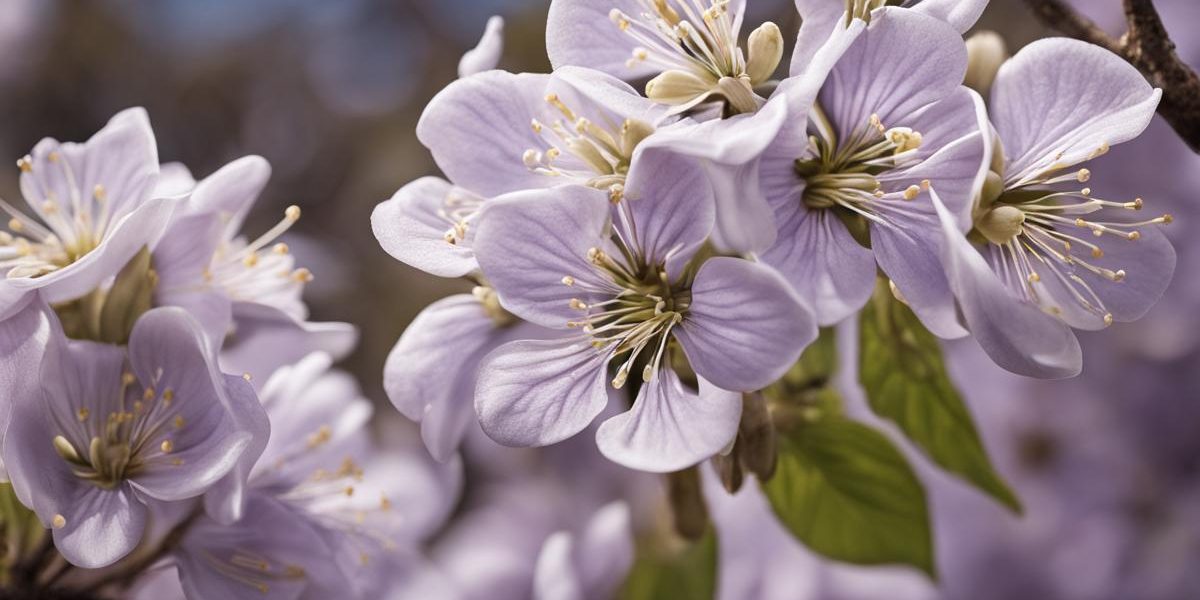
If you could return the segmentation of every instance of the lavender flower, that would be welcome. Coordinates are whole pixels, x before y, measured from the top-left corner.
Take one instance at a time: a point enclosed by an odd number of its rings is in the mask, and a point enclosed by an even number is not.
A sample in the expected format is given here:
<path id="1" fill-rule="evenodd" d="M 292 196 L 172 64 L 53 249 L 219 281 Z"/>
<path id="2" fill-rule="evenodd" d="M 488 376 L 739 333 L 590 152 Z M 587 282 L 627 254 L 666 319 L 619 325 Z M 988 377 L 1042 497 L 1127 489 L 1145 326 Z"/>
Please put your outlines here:
<path id="1" fill-rule="evenodd" d="M 760 264 L 722 256 L 700 263 L 697 253 L 711 230 L 714 214 L 712 199 L 703 174 L 688 162 L 658 152 L 645 154 L 630 175 L 625 194 L 609 194 L 579 186 L 516 193 L 491 201 L 475 244 L 481 267 L 507 310 L 540 326 L 580 332 L 560 340 L 510 342 L 486 357 L 476 392 L 476 408 L 486 433 L 506 445 L 549 445 L 583 430 L 607 405 L 606 374 L 608 362 L 621 358 L 612 386 L 622 387 L 635 367 L 644 382 L 632 410 L 607 420 L 598 430 L 597 441 L 605 455 L 621 464 L 649 471 L 671 471 L 693 464 L 721 450 L 735 435 L 740 409 L 740 392 L 759 389 L 783 374 L 817 333 L 808 311 L 776 273 Z M 671 364 L 678 344 L 698 375 L 699 395 L 686 389 Z"/>
<path id="2" fill-rule="evenodd" d="M 623 184 L 639 144 L 653 132 L 664 111 L 619 80 L 598 71 L 576 68 L 563 68 L 550 75 L 524 74 L 490 71 L 455 81 L 432 100 L 418 123 L 417 134 L 451 182 L 485 197 L 521 190 L 575 183 L 604 189 Z"/>
<path id="3" fill-rule="evenodd" d="M 970 203 L 985 168 L 982 101 L 960 84 L 966 67 L 966 53 L 960 36 L 945 23 L 912 11 L 887 7 L 874 13 L 866 29 L 857 18 L 848 26 L 838 21 L 832 37 L 795 85 L 801 87 L 824 81 L 808 121 L 796 120 L 763 152 L 759 182 L 774 211 L 779 232 L 776 243 L 762 254 L 763 261 L 778 268 L 814 308 L 820 324 L 836 323 L 858 310 L 872 293 L 878 264 L 930 330 L 946 338 L 966 334 L 956 321 L 953 299 L 939 261 L 937 220 L 926 190 L 936 187 L 965 227 Z"/>
<path id="4" fill-rule="evenodd" d="M 4 441 L 3 453 L 17 496 L 36 512 L 45 525 L 52 528 L 56 547 L 70 562 L 88 568 L 108 565 L 129 553 L 139 541 L 145 524 L 147 503 L 189 499 L 204 493 L 231 470 L 253 440 L 267 436 L 266 430 L 245 428 L 246 416 L 261 411 L 248 384 L 239 377 L 220 375 L 198 325 L 179 309 L 165 308 L 147 312 L 134 327 L 128 351 L 115 346 L 69 341 L 57 331 L 49 342 L 41 367 L 41 392 L 15 398 L 12 424 Z"/>
<path id="5" fill-rule="evenodd" d="M 295 365 L 279 370 L 263 387 L 260 399 L 270 418 L 273 436 L 249 477 L 249 486 L 236 523 L 225 523 L 205 516 L 189 529 L 173 556 L 188 598 L 247 597 L 325 598 L 334 593 L 354 598 L 379 598 L 393 582 L 388 572 L 416 561 L 415 546 L 429 536 L 448 515 L 459 486 L 459 463 L 436 465 L 418 454 L 413 444 L 372 448 L 364 429 L 372 408 L 349 375 L 330 371 L 331 357 L 314 353 Z"/>
<path id="6" fill-rule="evenodd" d="M 778 27 L 768 21 L 750 34 L 746 52 L 738 45 L 745 8 L 745 0 L 613 0 L 599 3 L 586 0 L 553 0 L 547 21 L 547 50 L 552 64 L 558 69 L 569 65 L 595 68 L 629 80 L 656 75 L 646 86 L 647 97 L 672 107 L 671 113 L 699 112 L 716 117 L 755 112 L 765 101 L 763 87 L 769 82 L 782 57 L 784 41 Z"/>
<path id="7" fill-rule="evenodd" d="M 847 17 L 870 18 L 871 12 L 891 3 L 880 0 L 869 0 L 853 3 L 842 0 L 794 0 L 797 10 L 802 20 L 800 30 L 790 63 L 790 74 L 794 76 L 802 73 L 809 65 L 815 55 L 828 41 L 837 21 Z M 960 33 L 964 33 L 974 25 L 988 4 L 988 0 L 918 0 L 901 3 L 909 9 L 944 21 Z"/>
<path id="8" fill-rule="evenodd" d="M 19 160 L 21 193 L 37 218 L 26 215 L 1 200 L 0 207 L 10 215 L 7 232 L 0 232 L 0 270 L 8 277 L 0 283 L 0 302 L 15 303 L 22 292 L 39 290 L 48 303 L 69 301 L 86 294 L 117 273 L 132 256 L 162 235 L 176 203 L 168 199 L 152 198 L 159 170 L 156 142 L 144 109 L 137 108 L 123 111 L 85 143 L 61 143 L 49 137 L 40 141 L 30 154 Z"/>
<path id="9" fill-rule="evenodd" d="M 215 345 L 222 346 L 228 337 L 234 338 L 222 354 L 223 364 L 230 368 L 265 378 L 281 365 L 293 362 L 318 349 L 342 357 L 355 343 L 356 333 L 351 326 L 339 323 L 309 323 L 301 294 L 313 275 L 306 268 L 297 268 L 287 245 L 277 240 L 302 216 L 299 207 L 289 206 L 279 224 L 251 241 L 239 234 L 246 216 L 269 178 L 271 166 L 261 157 L 249 156 L 230 163 L 196 185 L 187 173 L 177 172 L 168 184 L 175 189 L 190 189 L 188 197 L 164 236 L 153 248 L 153 265 L 158 278 L 154 300 L 156 305 L 183 307 L 201 323 Z"/>
<path id="10" fill-rule="evenodd" d="M 955 233 L 949 215 L 943 215 L 946 269 L 967 326 L 990 356 L 1004 368 L 1026 375 L 1051 378 L 1074 376 L 1081 370 L 1080 350 L 1071 328 L 1099 330 L 1115 322 L 1139 319 L 1160 297 L 1171 279 L 1176 259 L 1172 247 L 1155 225 L 1170 223 L 1170 214 L 1140 221 L 1125 221 L 1119 213 L 1143 209 L 1141 198 L 1121 203 L 1096 197 L 1089 188 L 1063 190 L 1055 184 L 1087 182 L 1091 171 L 1074 167 L 1139 134 L 1151 120 L 1160 95 L 1127 62 L 1098 47 L 1067 39 L 1048 39 L 1032 43 L 999 69 L 992 90 L 990 107 L 999 146 L 979 205 L 975 207 L 971 244 Z"/>

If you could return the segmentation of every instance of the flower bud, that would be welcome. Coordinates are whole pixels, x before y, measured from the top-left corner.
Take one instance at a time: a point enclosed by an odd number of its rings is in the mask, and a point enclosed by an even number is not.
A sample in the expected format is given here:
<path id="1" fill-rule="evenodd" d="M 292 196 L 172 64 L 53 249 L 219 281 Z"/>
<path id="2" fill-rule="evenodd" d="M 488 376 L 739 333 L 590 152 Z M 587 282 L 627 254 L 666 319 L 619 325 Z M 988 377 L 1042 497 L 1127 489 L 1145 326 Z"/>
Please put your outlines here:
<path id="1" fill-rule="evenodd" d="M 676 532 L 685 539 L 695 541 L 703 537 L 708 527 L 708 512 L 703 498 L 699 473 L 695 466 L 684 470 L 668 474 L 668 496 Z"/>
<path id="2" fill-rule="evenodd" d="M 724 77 L 718 82 L 717 89 L 728 103 L 728 112 L 730 116 L 738 114 L 755 112 L 758 108 L 758 99 L 754 92 L 749 78 L 744 76 L 738 78 Z"/>
<path id="3" fill-rule="evenodd" d="M 754 86 L 763 83 L 770 79 L 778 66 L 783 54 L 784 42 L 783 37 L 778 27 L 773 22 L 766 22 L 751 33 L 748 42 L 748 58 L 746 68 L 746 72 Z"/>
<path id="4" fill-rule="evenodd" d="M 980 31 L 965 41 L 968 53 L 968 66 L 964 81 L 965 85 L 977 91 L 982 95 L 986 97 L 1001 65 L 1007 59 L 1008 55 L 1004 41 L 997 33 L 990 31 Z"/>

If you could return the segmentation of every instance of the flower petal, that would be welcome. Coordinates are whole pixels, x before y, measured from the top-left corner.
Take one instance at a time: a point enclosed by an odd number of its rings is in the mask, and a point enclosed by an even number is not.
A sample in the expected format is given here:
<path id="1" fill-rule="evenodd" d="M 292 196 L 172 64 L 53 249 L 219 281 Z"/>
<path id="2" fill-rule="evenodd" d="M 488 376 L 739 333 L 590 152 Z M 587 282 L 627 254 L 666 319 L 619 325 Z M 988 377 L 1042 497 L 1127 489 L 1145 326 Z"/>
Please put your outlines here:
<path id="1" fill-rule="evenodd" d="M 765 265 L 728 257 L 716 257 L 705 262 L 697 274 L 692 289 L 692 301 L 684 320 L 674 332 L 697 375 L 724 389 L 745 392 L 761 389 L 782 376 L 796 361 L 805 347 L 817 337 L 817 324 L 812 314 L 779 273 Z"/>
<path id="2" fill-rule="evenodd" d="M 389 398 L 399 411 L 410 419 L 421 423 L 422 435 L 431 454 L 440 461 L 448 460 L 457 448 L 474 413 L 473 404 L 476 371 L 483 356 L 495 348 L 503 338 L 503 331 L 485 312 L 478 299 L 471 295 L 461 294 L 440 300 L 423 310 L 407 328 L 389 355 L 384 370 L 384 387 Z"/>
<path id="3" fill-rule="evenodd" d="M 1151 87 L 1137 70 L 1121 58 L 1098 46 L 1066 38 L 1049 38 L 1030 43 L 999 69 L 992 87 L 990 113 L 1003 144 L 1007 161 L 1004 181 L 1015 184 L 1054 165 L 1065 167 L 1089 159 L 1102 148 L 1129 140 L 1141 133 L 1153 117 L 1162 92 Z"/>
<path id="4" fill-rule="evenodd" d="M 864 305 L 874 290 L 876 271 L 874 254 L 853 238 L 843 222 L 830 211 L 806 209 L 800 198 L 803 184 L 799 184 L 793 198 L 775 195 L 784 202 L 776 203 L 776 218 L 780 229 L 777 243 L 762 255 L 762 260 L 779 271 L 808 306 L 812 306 L 817 323 L 822 326 L 832 325 L 851 315 Z"/>
<path id="5" fill-rule="evenodd" d="M 499 63 L 503 50 L 504 19 L 499 16 L 492 16 L 488 21 L 484 32 L 477 46 L 465 53 L 459 61 L 458 72 L 460 78 L 495 69 Z"/>
<path id="6" fill-rule="evenodd" d="M 636 229 L 637 244 L 651 264 L 671 258 L 668 271 L 674 278 L 683 265 L 708 238 L 715 219 L 712 189 L 705 174 L 694 161 L 663 151 L 648 151 L 639 154 L 631 169 L 625 188 L 624 204 L 618 206 L 617 210 L 628 210 Z M 679 218 L 683 214 L 687 214 L 688 218 Z"/>
<path id="7" fill-rule="evenodd" d="M 488 71 L 453 82 L 430 101 L 417 126 L 417 136 L 431 152 L 438 165 L 450 181 L 487 197 L 517 190 L 546 187 L 559 183 L 554 178 L 534 173 L 521 161 L 526 150 L 542 147 L 543 142 L 530 126 L 530 119 L 538 115 L 535 111 L 545 105 L 545 91 L 550 75 L 514 74 L 501 71 Z"/>
<path id="8" fill-rule="evenodd" d="M 812 62 L 814 57 L 836 32 L 835 28 L 845 29 L 842 25 L 846 11 L 846 2 L 835 0 L 795 0 L 795 4 L 802 21 L 796 44 L 791 60 L 789 72 L 791 76 L 797 76 L 804 72 Z M 861 24 L 861 19 L 854 22 Z"/>
<path id="9" fill-rule="evenodd" d="M 968 332 L 959 324 L 955 300 L 941 262 L 940 245 L 941 241 L 940 224 L 934 217 L 917 213 L 908 215 L 902 219 L 896 218 L 891 226 L 871 226 L 872 249 L 880 267 L 896 286 L 906 302 L 930 332 L 943 339 L 952 339 L 966 336 Z"/>
<path id="10" fill-rule="evenodd" d="M 922 0 L 910 9 L 912 10 L 929 15 L 947 23 L 960 33 L 964 33 L 972 27 L 986 8 L 989 0 Z"/>
<path id="11" fill-rule="evenodd" d="M 444 211 L 449 199 L 456 195 L 478 201 L 474 195 L 439 178 L 426 176 L 403 187 L 390 199 L 378 205 L 373 212 L 371 222 L 374 233 L 382 248 L 398 260 L 410 266 L 440 277 L 461 277 L 478 268 L 470 242 L 474 232 L 474 226 L 468 226 L 466 239 L 450 243 L 446 240 L 446 233 L 454 225 L 439 213 Z"/>
<path id="12" fill-rule="evenodd" d="M 11 278 L 7 280 L 11 286 L 24 290 L 40 289 L 47 302 L 55 303 L 73 300 L 93 290 L 105 280 L 116 275 L 125 264 L 144 247 L 153 245 L 164 232 L 177 205 L 174 199 L 156 199 L 144 202 L 131 213 L 117 223 L 101 244 L 75 262 L 57 271 L 35 278 Z"/>
<path id="13" fill-rule="evenodd" d="M 634 561 L 634 546 L 631 511 L 629 505 L 619 500 L 606 505 L 595 513 L 578 539 L 575 548 L 573 561 L 585 588 L 595 597 L 610 597 L 625 578 Z"/>
<path id="14" fill-rule="evenodd" d="M 514 193 L 489 201 L 481 218 L 474 245 L 479 263 L 485 276 L 497 292 L 504 307 L 521 318 L 547 327 L 563 329 L 567 322 L 579 318 L 581 313 L 571 307 L 571 299 L 578 298 L 587 303 L 590 297 L 585 289 L 603 285 L 595 267 L 587 259 L 589 248 L 606 248 L 604 235 L 610 212 L 609 198 L 604 192 L 580 186 L 566 186 L 549 190 L 534 190 Z M 575 278 L 577 285 L 564 285 L 563 277 Z"/>
<path id="15" fill-rule="evenodd" d="M 128 487 L 120 486 L 109 491 L 90 484 L 84 483 L 77 488 L 77 494 L 63 506 L 64 526 L 53 528 L 54 545 L 64 558 L 76 566 L 87 568 L 98 568 L 110 565 L 128 555 L 137 545 L 141 538 L 146 522 L 146 508 Z"/>
<path id="16" fill-rule="evenodd" d="M 547 538 L 538 555 L 534 573 L 533 586 L 533 600 L 586 600 L 585 589 L 574 570 L 571 560 L 574 540 L 568 531 L 559 531 Z"/>
<path id="17" fill-rule="evenodd" d="M 1072 377 L 1082 369 L 1082 355 L 1077 339 L 1067 325 L 1014 296 L 1001 282 L 980 254 L 973 248 L 959 229 L 955 219 L 941 202 L 935 189 L 930 191 L 931 199 L 938 213 L 944 239 L 941 252 L 950 286 L 956 296 L 967 327 L 988 355 L 1000 366 L 1018 374 L 1048 379 Z"/>
<path id="18" fill-rule="evenodd" d="M 0 432 L 6 432 L 14 406 L 19 403 L 31 403 L 40 400 L 41 394 L 40 379 L 29 374 L 38 372 L 51 335 L 54 330 L 48 308 L 34 296 L 27 299 L 22 308 L 0 321 L 0 389 L 5 390 L 5 401 L 0 404 Z M 2 455 L 0 457 L 0 476 L 4 476 Z"/>
<path id="19" fill-rule="evenodd" d="M 324 352 L 339 360 L 347 355 L 357 344 L 358 334 L 356 327 L 347 323 L 297 321 L 276 308 L 255 303 L 235 302 L 233 308 L 235 327 L 234 333 L 220 350 L 221 371 L 248 374 L 254 382 L 264 382 L 279 367 L 293 363 L 313 352 Z"/>
<path id="20" fill-rule="evenodd" d="M 549 59 L 554 69 L 566 66 L 580 66 L 599 70 L 627 80 L 640 79 L 659 72 L 656 68 L 644 62 L 631 65 L 627 64 L 636 44 L 634 39 L 609 18 L 612 9 L 619 9 L 631 16 L 641 15 L 646 9 L 636 0 L 614 0 L 606 1 L 584 0 L 553 0 L 550 5 L 546 26 L 546 46 Z"/>
<path id="21" fill-rule="evenodd" d="M 257 402 L 242 402 L 234 406 L 225 377 L 218 372 L 206 338 L 194 320 L 179 308 L 158 308 L 144 314 L 134 326 L 129 345 L 129 364 L 142 385 L 155 386 L 155 396 L 147 405 L 164 412 L 161 418 L 173 424 L 163 426 L 161 437 L 150 440 L 154 446 L 143 450 L 144 469 L 131 480 L 136 489 L 159 500 L 176 501 L 200 495 L 228 473 L 256 438 L 259 454 L 265 445 L 269 430 L 265 415 Z M 171 441 L 172 451 L 160 451 L 156 445 Z M 247 390 L 238 397 L 254 396 L 245 381 L 240 382 Z"/>
<path id="22" fill-rule="evenodd" d="M 108 124 L 84 143 L 61 143 L 49 138 L 42 140 L 30 154 L 31 163 L 29 171 L 22 170 L 19 187 L 32 209 L 45 219 L 44 201 L 55 203 L 61 214 L 73 214 L 72 201 L 76 198 L 90 199 L 99 185 L 103 189 L 114 223 L 139 208 L 148 200 L 159 173 L 157 145 L 146 111 L 138 107 L 124 110 L 111 118 Z"/>
<path id="23" fill-rule="evenodd" d="M 823 108 L 837 128 L 838 139 L 849 139 L 854 132 L 867 127 L 872 115 L 877 115 L 885 127 L 901 126 L 906 117 L 923 107 L 951 94 L 962 82 L 967 63 L 966 50 L 960 34 L 941 21 L 912 11 L 894 7 L 887 7 L 874 12 L 869 26 L 839 58 L 819 96 Z"/>
<path id="24" fill-rule="evenodd" d="M 493 440 L 508 446 L 543 446 L 559 442 L 580 432 L 603 410 L 608 401 L 606 371 L 607 357 L 591 346 L 589 338 L 570 338 L 561 340 L 511 342 L 495 350 L 483 360 L 476 389 L 475 406 L 483 429 Z"/>
<path id="25" fill-rule="evenodd" d="M 720 389 L 701 379 L 699 394 L 687 391 L 671 368 L 662 368 L 657 371 L 649 382 L 643 384 L 631 409 L 605 420 L 597 430 L 596 438 L 599 449 L 609 459 L 628 468 L 651 472 L 673 472 L 696 464 L 718 453 L 734 440 L 741 415 L 741 394 Z"/>
<path id="26" fill-rule="evenodd" d="M 190 214 L 216 214 L 225 225 L 225 230 L 231 237 L 240 231 L 247 214 L 267 184 L 272 171 L 269 163 L 262 156 L 250 155 L 232 161 L 198 183 L 188 199 L 186 211 Z"/>

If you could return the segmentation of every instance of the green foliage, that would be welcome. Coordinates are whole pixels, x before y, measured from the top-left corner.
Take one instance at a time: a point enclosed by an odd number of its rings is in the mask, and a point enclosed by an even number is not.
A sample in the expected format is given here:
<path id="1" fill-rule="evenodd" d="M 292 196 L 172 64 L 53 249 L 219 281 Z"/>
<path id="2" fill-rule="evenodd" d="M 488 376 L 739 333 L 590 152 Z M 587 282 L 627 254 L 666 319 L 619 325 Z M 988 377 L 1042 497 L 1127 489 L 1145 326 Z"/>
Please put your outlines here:
<path id="1" fill-rule="evenodd" d="M 875 413 L 896 423 L 908 438 L 939 466 L 971 483 L 1017 513 L 1021 511 L 1020 502 L 1010 488 L 994 470 L 966 405 L 948 377 L 937 339 L 924 328 L 911 310 L 895 299 L 885 286 L 880 286 L 873 299 L 862 311 L 860 326 L 859 375 L 870 405 Z"/>
<path id="2" fill-rule="evenodd" d="M 673 538 L 666 544 L 647 541 L 639 544 L 635 562 L 623 587 L 617 597 L 624 600 L 710 600 L 716 596 L 717 538 L 711 527 L 700 540 L 692 543 Z"/>
<path id="3" fill-rule="evenodd" d="M 780 432 L 779 460 L 775 476 L 763 487 L 779 520 L 802 542 L 823 556 L 858 564 L 909 564 L 935 576 L 931 530 L 924 490 L 905 459 L 886 437 L 870 428 L 835 414 L 826 413 L 810 421 Z"/>

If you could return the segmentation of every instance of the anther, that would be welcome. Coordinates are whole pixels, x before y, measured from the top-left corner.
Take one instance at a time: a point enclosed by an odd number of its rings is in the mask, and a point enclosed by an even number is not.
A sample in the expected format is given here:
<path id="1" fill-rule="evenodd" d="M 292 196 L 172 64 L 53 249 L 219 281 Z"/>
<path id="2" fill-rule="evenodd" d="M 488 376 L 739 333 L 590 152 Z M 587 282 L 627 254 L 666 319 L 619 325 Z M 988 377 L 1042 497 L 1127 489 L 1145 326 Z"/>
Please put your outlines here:
<path id="1" fill-rule="evenodd" d="M 1077 181 L 1081 183 L 1086 182 L 1090 179 L 1091 174 L 1089 169 L 1085 168 L 1082 168 L 1077 172 L 1076 177 Z"/>
<path id="2" fill-rule="evenodd" d="M 28 173 L 32 171 L 32 158 L 27 155 L 17 161 L 17 165 L 21 172 Z"/>
<path id="3" fill-rule="evenodd" d="M 921 190 L 917 185 L 910 185 L 903 193 L 903 198 L 910 201 L 915 199 L 919 195 Z"/>
<path id="4" fill-rule="evenodd" d="M 51 521 L 51 524 L 54 529 L 63 529 L 66 525 L 66 521 L 65 517 L 61 514 L 55 514 Z"/>
<path id="5" fill-rule="evenodd" d="M 1103 318 L 1103 321 L 1106 326 L 1111 326 L 1114 321 L 1113 315 L 1110 313 L 1106 313 Z"/>
<path id="6" fill-rule="evenodd" d="M 561 279 L 561 283 L 567 286 L 573 286 L 575 283 L 575 279 L 570 276 L 565 276 Z"/>
<path id="7" fill-rule="evenodd" d="M 77 419 L 81 422 L 86 421 L 90 415 L 89 409 L 85 407 L 77 409 L 76 413 Z"/>
<path id="8" fill-rule="evenodd" d="M 290 221 L 294 222 L 298 221 L 301 217 L 301 208 L 295 205 L 290 205 L 285 210 L 285 218 Z"/>
<path id="9" fill-rule="evenodd" d="M 93 197 L 98 201 L 103 201 L 107 199 L 107 195 L 106 188 L 101 184 L 96 184 L 93 188 Z"/>
<path id="10" fill-rule="evenodd" d="M 169 439 L 165 439 L 167 440 L 163 440 L 160 446 L 161 451 L 165 454 L 168 454 L 172 452 L 174 448 L 173 442 Z"/>

